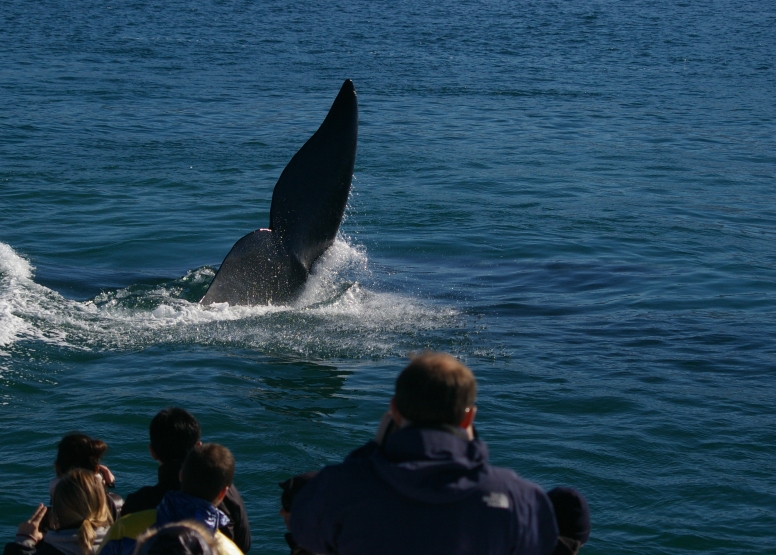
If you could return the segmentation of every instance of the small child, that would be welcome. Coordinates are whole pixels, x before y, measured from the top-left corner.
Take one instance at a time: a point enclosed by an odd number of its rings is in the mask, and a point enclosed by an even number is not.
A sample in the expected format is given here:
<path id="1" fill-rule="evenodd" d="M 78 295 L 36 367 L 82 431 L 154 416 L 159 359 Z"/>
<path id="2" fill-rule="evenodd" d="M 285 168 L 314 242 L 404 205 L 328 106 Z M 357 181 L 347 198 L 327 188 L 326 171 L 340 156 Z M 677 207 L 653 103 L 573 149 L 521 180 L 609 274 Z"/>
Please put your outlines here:
<path id="1" fill-rule="evenodd" d="M 52 497 L 55 487 L 61 478 L 73 469 L 78 468 L 93 472 L 106 489 L 107 503 L 113 519 L 116 520 L 120 514 L 123 500 L 120 496 L 107 490 L 115 486 L 115 477 L 107 467 L 99 463 L 108 448 L 107 444 L 99 439 L 95 439 L 81 433 L 72 433 L 63 437 L 58 445 L 57 456 L 54 464 L 56 476 L 49 484 L 49 490 Z"/>
<path id="2" fill-rule="evenodd" d="M 91 470 L 73 469 L 59 480 L 52 495 L 51 520 L 51 529 L 43 533 L 40 527 L 47 509 L 41 503 L 31 517 L 19 525 L 15 542 L 6 544 L 3 555 L 94 555 L 112 522 L 103 485 L 97 480 Z"/>

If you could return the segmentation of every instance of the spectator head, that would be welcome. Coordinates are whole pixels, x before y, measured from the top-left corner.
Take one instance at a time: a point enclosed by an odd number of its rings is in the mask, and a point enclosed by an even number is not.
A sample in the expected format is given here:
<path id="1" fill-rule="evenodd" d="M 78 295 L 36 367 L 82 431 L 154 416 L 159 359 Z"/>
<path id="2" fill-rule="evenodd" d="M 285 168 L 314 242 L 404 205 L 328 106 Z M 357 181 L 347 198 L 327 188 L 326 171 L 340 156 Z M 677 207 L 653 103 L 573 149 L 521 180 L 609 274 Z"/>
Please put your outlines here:
<path id="1" fill-rule="evenodd" d="M 199 423 L 190 413 L 183 409 L 175 407 L 162 410 L 152 420 L 150 426 L 150 446 L 153 457 L 163 463 L 175 460 L 182 461 L 190 450 L 201 441 L 201 431 Z"/>
<path id="2" fill-rule="evenodd" d="M 107 444 L 98 439 L 94 439 L 82 433 L 72 433 L 63 437 L 58 446 L 57 457 L 55 463 L 55 468 L 58 476 L 62 476 L 74 468 L 78 468 L 89 470 L 93 473 L 97 470 L 101 459 L 107 449 Z"/>
<path id="3" fill-rule="evenodd" d="M 401 372 L 396 381 L 395 394 L 392 405 L 403 419 L 420 426 L 436 426 L 445 424 L 456 426 L 469 427 L 474 416 L 476 393 L 476 382 L 471 370 L 453 357 L 443 353 L 427 352 L 413 358 L 408 366 Z"/>
<path id="4" fill-rule="evenodd" d="M 235 463 L 233 455 L 226 447 L 213 443 L 206 443 L 193 448 L 185 458 L 181 471 L 181 491 L 188 494 L 205 500 L 217 505 L 226 493 L 233 480 L 235 468 Z"/>
<path id="5" fill-rule="evenodd" d="M 135 548 L 134 555 L 218 555 L 219 551 L 212 533 L 200 523 L 192 520 L 187 520 L 168 524 L 158 529 L 152 528 L 138 537 Z"/>
<path id="6" fill-rule="evenodd" d="M 84 555 L 89 555 L 93 553 L 92 547 L 96 537 L 95 529 L 108 526 L 112 523 L 112 518 L 106 502 L 106 496 L 103 485 L 99 482 L 93 470 L 75 468 L 61 478 L 55 487 L 52 502 L 52 521 L 54 529 L 63 529 L 78 528 L 78 542 Z"/>
<path id="7" fill-rule="evenodd" d="M 280 514 L 283 518 L 287 528 L 289 527 L 290 517 L 294 498 L 304 486 L 312 480 L 318 473 L 317 471 L 311 471 L 306 473 L 294 476 L 279 484 L 283 491 L 281 495 L 281 507 Z"/>
<path id="8" fill-rule="evenodd" d="M 553 505 L 559 532 L 559 541 L 565 544 L 572 553 L 576 553 L 583 544 L 587 542 L 591 528 L 589 508 L 585 497 L 576 489 L 568 487 L 556 487 L 547 493 Z"/>

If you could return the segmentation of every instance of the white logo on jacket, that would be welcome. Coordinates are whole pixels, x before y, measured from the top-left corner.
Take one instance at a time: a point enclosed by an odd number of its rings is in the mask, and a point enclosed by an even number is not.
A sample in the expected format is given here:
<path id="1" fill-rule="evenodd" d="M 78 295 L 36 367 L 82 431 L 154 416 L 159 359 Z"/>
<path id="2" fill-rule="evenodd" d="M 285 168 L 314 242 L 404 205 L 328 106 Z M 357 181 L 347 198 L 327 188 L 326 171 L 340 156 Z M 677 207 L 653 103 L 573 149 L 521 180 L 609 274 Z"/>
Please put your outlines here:
<path id="1" fill-rule="evenodd" d="M 482 498 L 485 503 L 490 507 L 495 508 L 505 509 L 509 509 L 509 499 L 507 495 L 503 493 L 491 492 L 490 494 Z"/>

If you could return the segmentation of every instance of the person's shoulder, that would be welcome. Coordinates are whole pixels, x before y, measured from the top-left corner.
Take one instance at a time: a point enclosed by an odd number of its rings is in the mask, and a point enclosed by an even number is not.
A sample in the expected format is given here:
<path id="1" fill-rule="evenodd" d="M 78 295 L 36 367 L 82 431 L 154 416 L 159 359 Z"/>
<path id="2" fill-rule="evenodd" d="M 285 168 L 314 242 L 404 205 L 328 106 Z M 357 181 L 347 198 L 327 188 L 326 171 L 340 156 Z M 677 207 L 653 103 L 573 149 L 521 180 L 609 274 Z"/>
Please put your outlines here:
<path id="1" fill-rule="evenodd" d="M 59 549 L 55 546 L 45 541 L 42 541 L 37 544 L 35 551 L 35 555 L 66 555 L 63 551 Z"/>
<path id="2" fill-rule="evenodd" d="M 368 449 L 365 446 L 348 455 L 342 462 L 328 465 L 323 467 L 311 481 L 317 484 L 330 483 L 334 483 L 340 485 L 344 485 L 348 483 L 356 483 L 373 474 L 371 468 L 370 459 L 374 450 Z"/>
<path id="3" fill-rule="evenodd" d="M 501 467 L 489 467 L 487 479 L 482 481 L 483 488 L 496 492 L 508 493 L 513 498 L 516 505 L 527 508 L 532 507 L 536 510 L 543 510 L 551 504 L 543 488 L 537 484 L 529 480 L 523 478 L 510 469 Z"/>
<path id="4" fill-rule="evenodd" d="M 123 516 L 113 523 L 103 539 L 103 546 L 112 541 L 127 538 L 135 539 L 139 535 L 155 523 L 157 511 L 156 509 L 150 509 Z"/>
<path id="5" fill-rule="evenodd" d="M 558 533 L 555 517 L 551 502 L 543 488 L 537 484 L 521 477 L 509 468 L 489 466 L 479 486 L 488 493 L 481 498 L 489 508 L 506 509 L 513 515 L 516 534 L 515 539 L 520 545 L 518 553 L 551 553 L 557 543 Z"/>
<path id="6" fill-rule="evenodd" d="M 506 487 L 512 487 L 527 491 L 532 491 L 536 489 L 541 490 L 540 486 L 520 476 L 511 469 L 505 467 L 489 466 L 488 471 L 491 481 L 503 483 Z"/>
<path id="7" fill-rule="evenodd" d="M 369 441 L 369 442 L 349 453 L 341 464 L 353 463 L 358 464 L 369 458 L 380 450 L 380 445 L 375 441 Z"/>
<path id="8" fill-rule="evenodd" d="M 7 543 L 4 548 L 3 555 L 64 555 L 61 551 L 52 545 L 42 541 L 39 541 L 36 545 L 27 547 L 19 543 L 15 542 Z"/>
<path id="9" fill-rule="evenodd" d="M 235 543 L 219 530 L 214 536 L 218 550 L 219 555 L 243 555 L 243 553 Z"/>
<path id="10" fill-rule="evenodd" d="M 127 515 L 141 511 L 156 508 L 166 492 L 158 485 L 152 486 L 145 486 L 134 492 L 128 495 L 124 501 L 121 511 L 121 515 Z"/>
<path id="11" fill-rule="evenodd" d="M 244 503 L 242 498 L 237 488 L 234 484 L 231 484 L 222 502 L 222 504 L 229 508 L 235 507 L 239 507 L 244 512 Z"/>
<path id="12" fill-rule="evenodd" d="M 324 466 L 310 481 L 310 483 L 315 483 L 316 486 L 333 481 L 339 481 L 341 480 L 350 481 L 357 478 L 360 470 L 368 470 L 370 467 L 370 459 L 373 454 L 379 450 L 379 445 L 374 442 L 369 442 L 348 454 L 342 462 L 332 464 Z"/>

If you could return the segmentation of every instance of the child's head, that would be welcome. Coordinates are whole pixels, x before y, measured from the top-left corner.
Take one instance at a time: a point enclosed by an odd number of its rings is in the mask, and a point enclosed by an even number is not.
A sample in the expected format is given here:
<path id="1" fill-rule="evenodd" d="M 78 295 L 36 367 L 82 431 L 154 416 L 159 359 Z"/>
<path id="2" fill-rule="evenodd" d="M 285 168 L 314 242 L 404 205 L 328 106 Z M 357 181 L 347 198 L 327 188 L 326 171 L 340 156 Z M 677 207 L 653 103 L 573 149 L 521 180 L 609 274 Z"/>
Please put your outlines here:
<path id="1" fill-rule="evenodd" d="M 54 527 L 58 529 L 79 528 L 78 535 L 79 544 L 84 554 L 91 553 L 92 544 L 96 535 L 94 529 L 109 525 L 112 521 L 111 514 L 106 502 L 106 496 L 104 488 L 95 475 L 93 470 L 74 468 L 69 473 L 65 474 L 55 487 L 52 502 L 52 514 Z"/>
<path id="2" fill-rule="evenodd" d="M 184 461 L 181 471 L 181 491 L 188 494 L 218 505 L 218 498 L 223 495 L 225 489 L 232 484 L 235 468 L 235 463 L 233 455 L 226 447 L 213 443 L 206 443 L 191 450 Z"/>
<path id="3" fill-rule="evenodd" d="M 73 433 L 65 436 L 59 443 L 55 466 L 58 476 L 63 476 L 72 469 L 77 468 L 89 470 L 93 473 L 97 470 L 101 459 L 107 449 L 107 444 L 99 439 L 94 439 L 82 433 Z"/>

